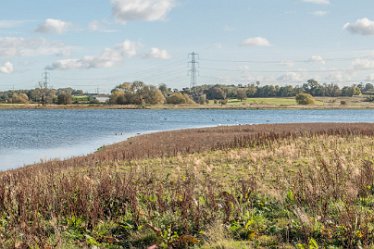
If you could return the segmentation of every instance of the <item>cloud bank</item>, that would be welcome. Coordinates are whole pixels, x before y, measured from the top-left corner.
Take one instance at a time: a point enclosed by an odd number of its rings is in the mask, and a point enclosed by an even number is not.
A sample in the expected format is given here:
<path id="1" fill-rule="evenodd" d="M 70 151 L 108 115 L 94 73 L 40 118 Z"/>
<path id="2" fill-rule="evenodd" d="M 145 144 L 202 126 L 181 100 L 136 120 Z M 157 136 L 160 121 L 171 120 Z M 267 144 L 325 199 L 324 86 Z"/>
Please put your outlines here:
<path id="1" fill-rule="evenodd" d="M 55 19 L 46 19 L 36 30 L 36 32 L 43 33 L 51 33 L 62 34 L 66 32 L 69 28 L 72 25 L 69 23 L 61 20 Z"/>
<path id="2" fill-rule="evenodd" d="M 344 29 L 350 32 L 350 33 L 363 35 L 367 36 L 368 35 L 374 35 L 374 21 L 371 20 L 367 18 L 361 18 L 363 19 L 359 19 L 354 23 L 348 23 L 344 25 Z"/>
<path id="3" fill-rule="evenodd" d="M 9 74 L 13 73 L 14 71 L 14 67 L 12 63 L 10 62 L 6 62 L 4 65 L 0 66 L 0 73 Z"/>
<path id="4" fill-rule="evenodd" d="M 63 55 L 67 55 L 71 53 L 72 48 L 67 46 L 60 42 L 53 42 L 45 40 L 40 38 L 36 39 L 19 37 L 5 37 L 0 39 L 0 57 L 4 57 L 27 56 L 38 56 L 55 55 L 59 56 Z"/>
<path id="5" fill-rule="evenodd" d="M 240 44 L 243 46 L 255 46 L 264 47 L 271 46 L 270 42 L 265 38 L 261 37 L 252 37 L 254 38 L 249 38 L 245 40 Z"/>
<path id="6" fill-rule="evenodd" d="M 157 48 L 152 48 L 150 52 L 146 55 L 146 58 L 150 58 L 157 59 L 166 60 L 171 58 L 171 57 L 168 51 L 163 49 Z"/>
<path id="7" fill-rule="evenodd" d="M 112 48 L 106 48 L 100 55 L 96 56 L 86 56 L 82 58 L 76 59 L 67 59 L 59 60 L 50 65 L 45 68 L 48 70 L 60 70 L 83 69 L 106 68 L 110 68 L 120 63 L 127 57 L 133 56 L 137 54 L 137 50 L 138 44 L 131 41 L 127 40 L 122 43 Z"/>
<path id="8" fill-rule="evenodd" d="M 168 13 L 172 10 L 175 5 L 175 0 L 112 0 L 112 12 L 114 16 L 117 21 L 124 24 L 130 21 L 156 21 L 165 19 Z"/>

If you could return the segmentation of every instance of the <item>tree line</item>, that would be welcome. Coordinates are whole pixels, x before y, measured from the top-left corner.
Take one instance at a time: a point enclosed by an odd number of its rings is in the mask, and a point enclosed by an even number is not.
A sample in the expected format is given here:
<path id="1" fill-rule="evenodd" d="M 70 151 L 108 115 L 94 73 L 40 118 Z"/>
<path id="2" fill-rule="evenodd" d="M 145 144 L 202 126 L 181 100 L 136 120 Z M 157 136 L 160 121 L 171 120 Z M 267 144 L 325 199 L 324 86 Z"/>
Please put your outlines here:
<path id="1" fill-rule="evenodd" d="M 274 85 L 261 85 L 258 81 L 256 84 L 240 85 L 204 85 L 195 87 L 191 90 L 187 89 L 184 90 L 193 95 L 206 95 L 206 98 L 210 100 L 220 100 L 228 98 L 231 99 L 258 98 L 275 97 L 294 97 L 300 93 L 307 93 L 315 97 L 350 97 L 363 94 L 374 94 L 374 88 L 373 84 L 369 83 L 364 84 L 362 83 L 349 86 L 340 87 L 336 84 L 320 84 L 315 80 L 311 79 L 300 86 L 299 85 L 295 86 L 289 85 L 284 86 Z"/>
<path id="2" fill-rule="evenodd" d="M 288 97 L 294 97 L 302 93 L 310 94 L 315 97 L 350 97 L 363 94 L 374 94 L 374 87 L 372 83 L 360 84 L 354 84 L 350 86 L 339 87 L 337 84 L 319 84 L 316 80 L 310 79 L 304 84 L 295 86 L 289 85 L 284 86 L 274 85 L 261 85 L 258 81 L 256 84 L 240 85 L 202 85 L 191 88 L 185 88 L 181 90 L 168 88 L 165 84 L 161 84 L 159 87 L 147 85 L 140 81 L 136 81 L 131 83 L 127 82 L 119 85 L 112 90 L 111 94 L 110 103 L 115 104 L 134 104 L 136 105 L 147 104 L 151 105 L 156 104 L 178 104 L 197 103 L 202 104 L 206 103 L 210 100 L 219 101 L 223 103 L 228 99 L 237 99 L 242 100 L 247 98 Z"/>
<path id="3" fill-rule="evenodd" d="M 83 90 L 78 90 L 70 88 L 65 88 L 53 89 L 45 87 L 38 87 L 38 88 L 27 90 L 16 90 L 0 91 L 0 103 L 15 103 L 19 104 L 34 103 L 38 103 L 43 105 L 50 104 L 70 104 L 77 103 L 83 101 L 88 103 L 92 102 L 92 103 L 96 102 L 94 98 L 84 94 Z M 77 98 L 81 96 L 82 98 Z M 77 100 L 80 99 L 80 101 Z"/>
<path id="4" fill-rule="evenodd" d="M 131 83 L 127 82 L 121 84 L 117 86 L 112 90 L 110 98 L 109 103 L 113 104 L 128 105 L 145 105 L 168 104 L 191 104 L 195 102 L 191 97 L 191 95 L 184 91 L 179 91 L 176 89 L 173 90 L 169 88 L 164 84 L 162 84 L 158 87 L 146 84 L 140 81 L 136 81 Z"/>
<path id="5" fill-rule="evenodd" d="M 187 104 L 197 103 L 202 104 L 208 103 L 210 100 L 217 101 L 224 104 L 229 99 L 236 99 L 243 100 L 247 98 L 289 97 L 294 97 L 301 93 L 309 94 L 315 97 L 350 97 L 363 94 L 370 95 L 374 95 L 374 86 L 370 83 L 362 84 L 364 83 L 341 87 L 337 84 L 327 83 L 321 84 L 314 79 L 310 79 L 304 84 L 295 86 L 289 85 L 284 86 L 276 85 L 262 85 L 258 82 L 254 84 L 242 85 L 225 85 L 221 84 L 211 85 L 202 85 L 191 88 L 183 88 L 182 90 L 172 89 L 164 84 L 158 86 L 148 85 L 141 81 L 125 82 L 116 86 L 111 92 L 107 104 L 130 105 Z M 98 103 L 94 96 L 90 95 L 85 95 L 82 90 L 78 90 L 70 88 L 51 89 L 44 87 L 41 87 L 30 90 L 4 91 L 0 93 L 0 102 L 7 103 L 29 103 L 52 104 L 63 104 L 86 103 Z"/>

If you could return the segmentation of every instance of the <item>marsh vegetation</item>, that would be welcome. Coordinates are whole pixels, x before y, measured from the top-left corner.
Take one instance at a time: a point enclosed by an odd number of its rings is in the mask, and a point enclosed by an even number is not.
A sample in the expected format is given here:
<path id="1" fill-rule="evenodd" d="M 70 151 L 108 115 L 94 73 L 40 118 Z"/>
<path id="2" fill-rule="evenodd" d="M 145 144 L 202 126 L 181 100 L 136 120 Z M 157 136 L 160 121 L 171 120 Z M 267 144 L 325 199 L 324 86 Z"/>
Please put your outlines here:
<path id="1" fill-rule="evenodd" d="M 154 245 L 163 248 L 316 248 L 370 248 L 374 242 L 374 182 L 373 143 L 374 124 L 293 124 L 225 127 L 167 132 L 141 136 L 117 145 L 106 147 L 94 154 L 61 162 L 57 161 L 1 173 L 0 186 L 0 246 L 4 248 L 144 248 Z"/>

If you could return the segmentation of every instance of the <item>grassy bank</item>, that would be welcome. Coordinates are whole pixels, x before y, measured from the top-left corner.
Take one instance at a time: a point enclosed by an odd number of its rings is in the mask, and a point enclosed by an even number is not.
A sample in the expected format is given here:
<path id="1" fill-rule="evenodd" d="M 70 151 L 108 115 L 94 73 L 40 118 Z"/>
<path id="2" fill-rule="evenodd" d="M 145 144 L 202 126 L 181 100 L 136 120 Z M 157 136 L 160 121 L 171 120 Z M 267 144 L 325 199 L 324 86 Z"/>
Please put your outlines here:
<path id="1" fill-rule="evenodd" d="M 314 105 L 309 105 L 305 106 L 297 104 L 294 97 L 286 98 L 249 98 L 245 100 L 229 99 L 227 104 L 223 105 L 217 102 L 211 101 L 205 105 L 193 104 L 169 105 L 166 104 L 160 105 L 147 105 L 143 106 L 129 105 L 118 105 L 96 104 L 82 104 L 60 105 L 46 105 L 46 106 L 35 104 L 0 104 L 0 110 L 3 109 L 374 109 L 374 103 L 369 102 L 365 102 L 365 96 L 359 96 L 357 97 L 317 97 Z"/>
<path id="2" fill-rule="evenodd" d="M 1 173 L 0 190 L 0 248 L 146 248 L 153 245 L 163 248 L 313 248 L 321 247 L 338 248 L 370 248 L 374 242 L 374 178 L 373 149 L 374 124 L 292 124 L 224 127 L 158 133 L 140 136 L 119 144 L 103 148 L 94 154 L 61 162 L 56 161 Z"/>

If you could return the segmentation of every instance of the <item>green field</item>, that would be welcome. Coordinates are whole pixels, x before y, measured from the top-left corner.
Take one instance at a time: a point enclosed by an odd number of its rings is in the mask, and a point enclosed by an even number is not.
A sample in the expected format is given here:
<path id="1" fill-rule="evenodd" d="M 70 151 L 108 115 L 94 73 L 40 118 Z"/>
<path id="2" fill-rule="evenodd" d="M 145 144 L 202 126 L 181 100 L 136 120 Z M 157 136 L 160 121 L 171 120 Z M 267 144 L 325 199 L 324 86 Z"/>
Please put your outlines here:
<path id="1" fill-rule="evenodd" d="M 374 102 L 365 102 L 366 96 L 346 97 L 316 97 L 314 105 L 298 105 L 294 97 L 286 98 L 248 98 L 242 101 L 237 99 L 228 99 L 227 103 L 223 104 L 218 100 L 216 101 L 210 100 L 208 104 L 198 105 L 200 104 L 188 104 L 172 105 L 164 104 L 135 106 L 137 105 L 117 105 L 95 104 L 87 104 L 88 98 L 87 96 L 81 96 L 79 97 L 74 97 L 72 102 L 77 102 L 81 104 L 61 105 L 54 105 L 56 104 L 42 106 L 37 104 L 16 104 L 0 103 L 0 109 L 30 109 L 34 108 L 53 109 L 85 109 L 89 108 L 102 109 L 145 109 L 143 108 L 152 109 L 203 109 L 207 108 L 220 109 L 246 109 L 248 108 L 263 109 L 275 108 L 280 109 L 370 109 L 374 108 Z"/>
<path id="2" fill-rule="evenodd" d="M 229 99 L 227 105 L 226 103 L 227 106 L 238 107 L 248 106 L 269 107 L 273 106 L 274 107 L 293 107 L 298 106 L 296 102 L 295 98 L 247 98 L 247 99 L 240 101 L 242 100 L 234 99 Z M 316 100 L 315 105 L 316 106 L 322 106 L 324 105 L 323 101 L 319 100 Z M 214 101 L 209 101 L 209 105 L 217 105 L 218 103 L 215 104 Z"/>
<path id="3" fill-rule="evenodd" d="M 229 100 L 228 105 L 238 105 L 249 104 L 262 105 L 287 106 L 292 106 L 297 105 L 295 98 L 249 98 L 247 99 L 242 101 L 235 99 Z"/>
<path id="4" fill-rule="evenodd" d="M 89 96 L 73 96 L 72 99 L 73 102 L 77 102 L 79 103 L 81 102 L 85 103 L 89 101 Z"/>

